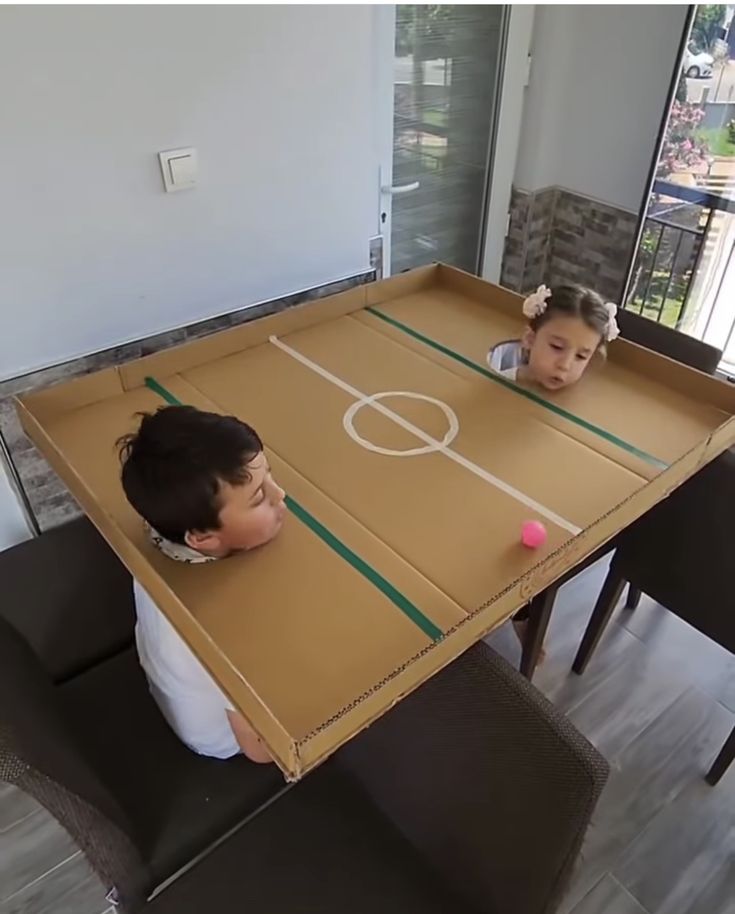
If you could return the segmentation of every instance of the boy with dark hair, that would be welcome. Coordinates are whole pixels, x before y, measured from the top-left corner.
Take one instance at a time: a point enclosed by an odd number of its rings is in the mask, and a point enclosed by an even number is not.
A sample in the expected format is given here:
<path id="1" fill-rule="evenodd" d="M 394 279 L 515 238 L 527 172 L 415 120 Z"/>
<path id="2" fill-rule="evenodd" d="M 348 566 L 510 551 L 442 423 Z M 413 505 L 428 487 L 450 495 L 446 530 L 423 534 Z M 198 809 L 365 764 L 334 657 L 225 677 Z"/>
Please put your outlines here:
<path id="1" fill-rule="evenodd" d="M 235 417 L 213 414 L 187 406 L 171 406 L 143 416 L 138 432 L 121 438 L 122 484 L 129 502 L 146 523 L 153 544 L 172 559 L 189 563 L 209 562 L 266 544 L 279 533 L 285 516 L 284 492 L 273 480 L 260 438 L 252 428 Z M 254 762 L 272 761 L 254 731 L 232 705 L 137 581 L 134 587 L 137 616 L 136 641 L 140 662 L 146 674 L 152 694 L 171 727 L 191 749 L 202 754 L 225 759 L 241 751 Z"/>

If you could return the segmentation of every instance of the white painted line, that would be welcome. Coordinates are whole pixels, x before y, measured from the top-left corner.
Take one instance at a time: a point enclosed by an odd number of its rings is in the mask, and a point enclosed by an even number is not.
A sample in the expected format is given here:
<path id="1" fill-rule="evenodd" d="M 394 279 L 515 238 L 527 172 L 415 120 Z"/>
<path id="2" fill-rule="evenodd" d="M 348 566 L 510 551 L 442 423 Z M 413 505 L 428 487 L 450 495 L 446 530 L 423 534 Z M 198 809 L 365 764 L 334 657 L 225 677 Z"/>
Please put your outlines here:
<path id="1" fill-rule="evenodd" d="M 425 443 L 485 481 L 499 489 L 563 529 L 575 535 L 580 533 L 581 529 L 567 520 L 448 447 L 388 408 L 381 402 L 370 397 L 322 367 L 275 336 L 271 336 L 269 342 L 314 372 L 341 389 L 357 400 L 364 401 L 372 408 L 414 435 Z"/>
<path id="2" fill-rule="evenodd" d="M 361 408 L 371 405 L 374 401 L 388 398 L 403 397 L 432 403 L 441 409 L 448 421 L 448 429 L 443 439 L 439 442 L 440 446 L 445 447 L 452 443 L 459 431 L 459 423 L 455 413 L 447 404 L 435 398 L 409 391 L 392 391 L 370 395 L 354 402 L 346 411 L 343 417 L 343 426 L 350 437 L 364 448 L 386 456 L 404 457 L 415 456 L 436 452 L 438 447 L 431 445 L 401 450 L 385 448 L 375 444 L 364 438 L 358 433 L 354 426 L 354 417 Z"/>

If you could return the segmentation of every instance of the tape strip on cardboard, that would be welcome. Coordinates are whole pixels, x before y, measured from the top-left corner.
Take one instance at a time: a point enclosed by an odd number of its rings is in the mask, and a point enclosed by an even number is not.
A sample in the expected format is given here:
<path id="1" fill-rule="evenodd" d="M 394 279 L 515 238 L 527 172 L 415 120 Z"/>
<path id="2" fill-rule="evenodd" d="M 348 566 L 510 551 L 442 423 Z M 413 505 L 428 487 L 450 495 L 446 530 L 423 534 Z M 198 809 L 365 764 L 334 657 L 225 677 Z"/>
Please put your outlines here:
<path id="1" fill-rule="evenodd" d="M 328 546 L 378 589 L 433 641 L 439 641 L 443 636 L 442 630 L 405 596 L 377 571 L 347 546 L 306 509 L 290 496 L 286 494 L 285 503 L 289 511 L 303 523 Z M 145 380 L 146 386 L 171 405 L 183 405 L 181 401 L 154 378 L 148 376 Z"/>
<path id="2" fill-rule="evenodd" d="M 559 416 L 591 432 L 660 470 L 666 470 L 668 464 L 596 425 L 546 400 L 537 394 L 486 368 L 446 346 L 372 306 L 364 308 L 369 313 L 406 334 L 498 384 L 526 398 Z"/>
<path id="3" fill-rule="evenodd" d="M 329 382 L 340 388 L 354 398 L 356 404 L 368 404 L 373 409 L 408 431 L 435 451 L 444 455 L 480 478 L 514 498 L 558 526 L 575 536 L 582 532 L 580 528 L 563 517 L 468 459 L 442 442 L 429 435 L 421 429 L 381 403 L 376 396 L 369 396 L 307 357 L 275 336 L 271 336 L 269 342 Z M 345 422 L 345 427 L 349 434 L 353 435 Z"/>

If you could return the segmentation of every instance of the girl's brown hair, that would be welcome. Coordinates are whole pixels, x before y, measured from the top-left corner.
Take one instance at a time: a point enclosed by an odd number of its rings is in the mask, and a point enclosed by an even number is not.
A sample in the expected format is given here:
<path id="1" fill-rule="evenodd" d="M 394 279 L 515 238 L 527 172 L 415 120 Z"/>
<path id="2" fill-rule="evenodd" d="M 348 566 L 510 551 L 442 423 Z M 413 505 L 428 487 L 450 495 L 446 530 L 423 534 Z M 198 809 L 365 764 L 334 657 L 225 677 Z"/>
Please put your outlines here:
<path id="1" fill-rule="evenodd" d="M 587 288 L 573 284 L 566 284 L 553 287 L 551 296 L 547 300 L 544 312 L 529 320 L 529 326 L 535 332 L 555 316 L 577 317 L 601 336 L 598 350 L 604 354 L 606 350 L 607 333 L 610 318 L 605 302 L 597 293 Z"/>

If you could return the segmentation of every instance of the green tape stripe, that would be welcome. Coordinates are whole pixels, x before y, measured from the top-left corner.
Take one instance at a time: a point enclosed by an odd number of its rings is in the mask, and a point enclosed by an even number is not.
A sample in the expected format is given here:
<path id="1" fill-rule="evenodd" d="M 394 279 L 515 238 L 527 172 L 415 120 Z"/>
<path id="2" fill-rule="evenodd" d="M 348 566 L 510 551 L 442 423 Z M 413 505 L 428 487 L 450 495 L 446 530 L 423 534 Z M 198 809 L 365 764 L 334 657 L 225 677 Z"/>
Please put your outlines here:
<path id="1" fill-rule="evenodd" d="M 580 417 L 550 402 L 537 394 L 518 385 L 512 381 L 484 367 L 381 311 L 369 305 L 365 310 L 373 315 L 417 340 L 451 358 L 487 378 L 585 429 L 659 469 L 668 469 L 668 464 L 607 431 Z"/>
<path id="2" fill-rule="evenodd" d="M 151 377 L 145 377 L 145 385 L 165 400 L 171 405 L 183 405 L 181 401 L 176 398 L 173 394 Z"/>
<path id="3" fill-rule="evenodd" d="M 443 636 L 443 632 L 406 597 L 376 570 L 348 547 L 305 508 L 287 494 L 284 500 L 289 511 L 303 523 L 329 547 L 379 590 L 431 639 L 438 642 Z M 172 405 L 184 405 L 176 397 L 152 377 L 146 377 L 145 385 Z"/>
<path id="4" fill-rule="evenodd" d="M 349 548 L 319 521 L 291 497 L 287 495 L 285 501 L 290 511 L 313 531 L 320 539 L 386 596 L 392 602 L 428 636 L 436 642 L 443 637 L 442 631 L 410 601 L 377 571 Z"/>

